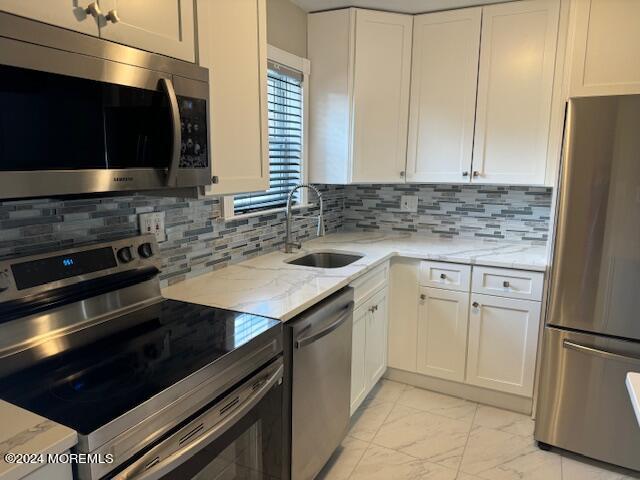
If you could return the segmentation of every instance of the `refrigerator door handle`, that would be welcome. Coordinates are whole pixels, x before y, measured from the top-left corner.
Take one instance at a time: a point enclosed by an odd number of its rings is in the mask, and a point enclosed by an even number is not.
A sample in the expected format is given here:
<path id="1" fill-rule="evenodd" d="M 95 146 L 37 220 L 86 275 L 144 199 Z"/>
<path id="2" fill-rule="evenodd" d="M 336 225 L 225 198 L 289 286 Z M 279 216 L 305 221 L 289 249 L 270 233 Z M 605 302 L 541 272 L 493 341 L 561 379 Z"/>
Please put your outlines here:
<path id="1" fill-rule="evenodd" d="M 593 355 L 609 360 L 621 361 L 626 362 L 636 363 L 640 364 L 640 358 L 622 355 L 582 345 L 569 341 L 565 339 L 563 343 L 564 348 L 570 349 L 576 351 L 587 354 Z"/>

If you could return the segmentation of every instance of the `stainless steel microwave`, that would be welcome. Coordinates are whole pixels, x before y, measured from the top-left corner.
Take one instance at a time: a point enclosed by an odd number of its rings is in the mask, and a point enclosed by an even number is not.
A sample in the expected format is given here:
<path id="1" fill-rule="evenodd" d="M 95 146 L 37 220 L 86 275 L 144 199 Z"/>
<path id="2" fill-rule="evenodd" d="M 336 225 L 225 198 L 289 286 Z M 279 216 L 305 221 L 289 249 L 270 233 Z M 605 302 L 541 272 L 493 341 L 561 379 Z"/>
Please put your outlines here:
<path id="1" fill-rule="evenodd" d="M 208 123 L 209 93 L 208 70 L 193 64 L 106 41 L 86 35 L 0 12 L 0 199 L 120 191 L 202 186 L 212 183 Z"/>

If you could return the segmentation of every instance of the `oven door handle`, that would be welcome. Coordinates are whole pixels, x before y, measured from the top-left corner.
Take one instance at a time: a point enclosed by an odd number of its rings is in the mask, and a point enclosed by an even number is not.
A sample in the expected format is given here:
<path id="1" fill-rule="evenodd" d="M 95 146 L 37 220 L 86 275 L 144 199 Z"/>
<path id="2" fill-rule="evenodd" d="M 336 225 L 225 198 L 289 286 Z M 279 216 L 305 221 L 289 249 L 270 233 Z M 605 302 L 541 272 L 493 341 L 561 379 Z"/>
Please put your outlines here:
<path id="1" fill-rule="evenodd" d="M 182 142 L 181 133 L 181 124 L 180 115 L 177 98 L 172 80 L 168 78 L 161 78 L 159 81 L 160 87 L 165 94 L 169 102 L 170 110 L 170 115 L 172 126 L 172 138 L 171 161 L 167 171 L 166 182 L 166 186 L 171 187 L 177 187 L 177 176 L 181 154 L 181 146 Z"/>
<path id="2" fill-rule="evenodd" d="M 154 480 L 162 477 L 186 461 L 207 445 L 221 436 L 258 404 L 273 386 L 277 384 L 283 377 L 284 368 L 281 364 L 275 372 L 266 379 L 262 386 L 258 389 L 230 414 L 200 437 L 174 452 L 164 460 L 154 463 L 153 449 L 137 461 L 115 476 L 112 480 Z M 163 446 L 161 442 L 157 447 Z"/>

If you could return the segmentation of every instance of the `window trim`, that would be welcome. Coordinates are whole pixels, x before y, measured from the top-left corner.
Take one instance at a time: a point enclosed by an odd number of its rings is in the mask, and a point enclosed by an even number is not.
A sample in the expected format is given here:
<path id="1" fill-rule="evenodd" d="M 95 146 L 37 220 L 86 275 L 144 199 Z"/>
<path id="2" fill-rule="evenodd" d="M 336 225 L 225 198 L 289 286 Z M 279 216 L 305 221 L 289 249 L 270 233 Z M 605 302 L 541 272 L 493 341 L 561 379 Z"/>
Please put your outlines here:
<path id="1" fill-rule="evenodd" d="M 301 165 L 301 175 L 302 183 L 308 183 L 308 124 L 309 110 L 308 106 L 309 92 L 309 78 L 311 71 L 311 65 L 309 60 L 291 53 L 269 44 L 267 50 L 267 60 L 282 65 L 282 66 L 302 73 L 302 100 L 303 116 L 302 120 L 303 128 L 303 135 Z M 248 218 L 278 212 L 285 211 L 287 207 L 281 207 L 265 210 L 236 214 L 234 210 L 234 195 L 224 196 L 222 204 L 222 213 L 225 220 Z M 314 206 L 315 204 L 308 202 L 308 193 L 306 189 L 302 189 L 301 194 L 301 203 L 292 207 L 297 210 Z"/>

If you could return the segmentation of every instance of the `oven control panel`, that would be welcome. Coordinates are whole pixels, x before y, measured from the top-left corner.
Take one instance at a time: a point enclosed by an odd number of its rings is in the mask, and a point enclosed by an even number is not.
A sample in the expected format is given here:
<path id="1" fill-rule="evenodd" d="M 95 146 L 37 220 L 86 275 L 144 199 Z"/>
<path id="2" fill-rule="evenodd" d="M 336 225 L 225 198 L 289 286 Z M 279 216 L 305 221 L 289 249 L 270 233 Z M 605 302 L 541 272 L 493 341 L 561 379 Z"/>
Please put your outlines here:
<path id="1" fill-rule="evenodd" d="M 161 264 L 157 244 L 153 235 L 142 236 L 105 243 L 80 247 L 42 254 L 0 261 L 0 303 L 85 281 L 129 270 L 152 266 L 159 270 Z"/>

